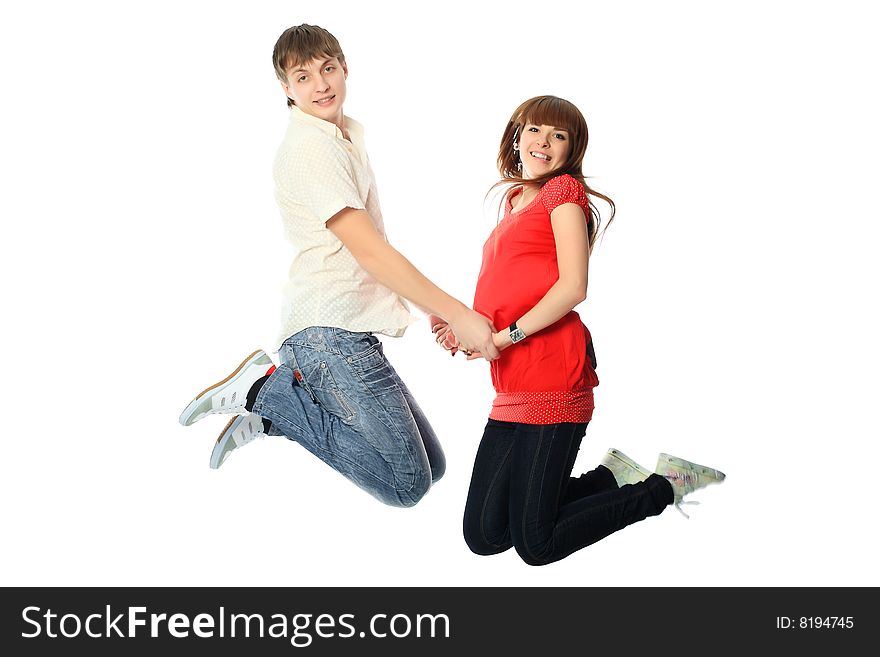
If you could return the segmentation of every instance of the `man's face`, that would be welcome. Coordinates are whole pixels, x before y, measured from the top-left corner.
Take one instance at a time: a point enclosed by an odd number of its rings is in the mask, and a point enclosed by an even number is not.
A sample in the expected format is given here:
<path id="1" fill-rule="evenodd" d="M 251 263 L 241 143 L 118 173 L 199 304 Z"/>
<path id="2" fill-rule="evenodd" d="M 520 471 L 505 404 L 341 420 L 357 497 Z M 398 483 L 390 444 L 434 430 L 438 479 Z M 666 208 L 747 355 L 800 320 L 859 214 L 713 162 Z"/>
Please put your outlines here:
<path id="1" fill-rule="evenodd" d="M 286 95 L 291 98 L 299 109 L 306 113 L 341 126 L 342 122 L 342 107 L 346 97 L 346 89 L 347 67 L 339 62 L 335 56 L 331 58 L 319 58 L 293 67 L 287 71 L 287 82 L 281 83 Z"/>

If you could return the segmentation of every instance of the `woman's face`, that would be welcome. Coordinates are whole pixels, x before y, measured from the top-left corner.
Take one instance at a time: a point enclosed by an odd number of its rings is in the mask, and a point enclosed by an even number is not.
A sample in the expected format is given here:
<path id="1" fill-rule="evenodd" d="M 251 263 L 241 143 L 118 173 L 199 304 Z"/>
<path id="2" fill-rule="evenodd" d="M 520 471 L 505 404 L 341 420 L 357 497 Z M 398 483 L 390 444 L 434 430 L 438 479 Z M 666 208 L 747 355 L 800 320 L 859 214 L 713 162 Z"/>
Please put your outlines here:
<path id="1" fill-rule="evenodd" d="M 557 169 L 565 162 L 570 147 L 568 131 L 545 125 L 525 124 L 519 136 L 518 146 L 522 163 L 522 170 L 523 178 L 530 179 L 539 177 Z"/>

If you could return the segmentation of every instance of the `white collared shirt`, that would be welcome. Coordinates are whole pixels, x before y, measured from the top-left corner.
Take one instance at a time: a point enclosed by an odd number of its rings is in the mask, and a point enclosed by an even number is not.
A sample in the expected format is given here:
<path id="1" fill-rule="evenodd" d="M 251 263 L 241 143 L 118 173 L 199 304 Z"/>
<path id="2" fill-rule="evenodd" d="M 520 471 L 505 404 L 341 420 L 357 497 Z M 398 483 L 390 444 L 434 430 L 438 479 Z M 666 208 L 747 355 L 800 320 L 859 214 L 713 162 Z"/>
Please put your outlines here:
<path id="1" fill-rule="evenodd" d="M 274 166 L 275 192 L 286 236 L 299 249 L 289 269 L 289 279 L 284 289 L 280 332 L 275 350 L 290 336 L 309 326 L 335 327 L 357 332 L 370 332 L 399 337 L 415 319 L 404 299 L 380 283 L 361 267 L 348 249 L 325 225 L 328 220 L 345 208 L 366 209 L 381 236 L 386 239 L 374 178 L 364 145 L 362 125 L 347 117 L 343 119 L 351 141 L 344 139 L 342 131 L 334 124 L 308 114 L 293 105 L 287 131 L 277 154 Z"/>

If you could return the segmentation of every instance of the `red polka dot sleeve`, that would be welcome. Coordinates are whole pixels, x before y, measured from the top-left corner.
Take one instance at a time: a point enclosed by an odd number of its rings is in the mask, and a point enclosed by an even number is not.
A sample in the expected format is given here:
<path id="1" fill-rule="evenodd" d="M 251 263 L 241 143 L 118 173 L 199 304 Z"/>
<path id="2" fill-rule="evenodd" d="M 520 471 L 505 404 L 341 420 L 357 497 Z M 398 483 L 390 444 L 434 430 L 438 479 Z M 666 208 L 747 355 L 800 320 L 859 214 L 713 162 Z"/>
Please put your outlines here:
<path id="1" fill-rule="evenodd" d="M 558 206 L 567 203 L 575 203 L 584 209 L 585 215 L 589 210 L 589 201 L 585 190 L 581 182 L 566 174 L 552 179 L 545 184 L 541 191 L 541 197 L 545 208 L 549 214 Z"/>

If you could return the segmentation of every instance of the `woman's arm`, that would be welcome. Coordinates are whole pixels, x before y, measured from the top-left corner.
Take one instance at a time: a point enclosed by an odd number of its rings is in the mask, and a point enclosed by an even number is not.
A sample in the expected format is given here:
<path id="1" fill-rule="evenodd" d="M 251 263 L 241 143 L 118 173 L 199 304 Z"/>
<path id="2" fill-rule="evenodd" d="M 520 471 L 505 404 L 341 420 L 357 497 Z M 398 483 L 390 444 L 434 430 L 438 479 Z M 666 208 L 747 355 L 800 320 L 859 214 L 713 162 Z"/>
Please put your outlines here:
<path id="1" fill-rule="evenodd" d="M 498 357 L 498 351 L 493 342 L 491 322 L 439 288 L 414 267 L 407 259 L 383 239 L 377 231 L 369 214 L 364 210 L 345 208 L 327 221 L 327 226 L 348 249 L 363 268 L 380 282 L 398 294 L 431 313 L 446 319 L 462 347 L 469 350 L 478 351 L 489 361 Z"/>
<path id="2" fill-rule="evenodd" d="M 516 321 L 518 327 L 528 336 L 534 334 L 559 320 L 586 298 L 588 278 L 589 248 L 586 217 L 582 208 L 574 203 L 565 203 L 555 208 L 550 215 L 555 242 L 559 274 L 559 278 L 540 301 Z M 503 349 L 512 344 L 509 335 L 509 327 L 503 327 L 493 337 L 496 348 Z"/>

